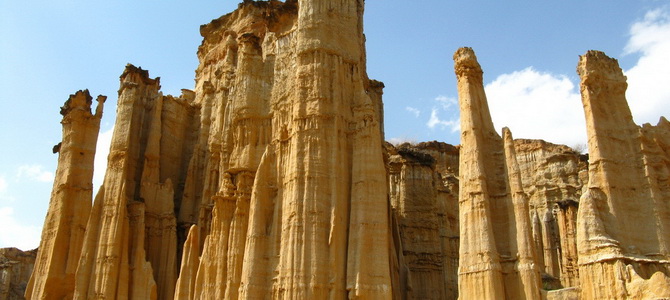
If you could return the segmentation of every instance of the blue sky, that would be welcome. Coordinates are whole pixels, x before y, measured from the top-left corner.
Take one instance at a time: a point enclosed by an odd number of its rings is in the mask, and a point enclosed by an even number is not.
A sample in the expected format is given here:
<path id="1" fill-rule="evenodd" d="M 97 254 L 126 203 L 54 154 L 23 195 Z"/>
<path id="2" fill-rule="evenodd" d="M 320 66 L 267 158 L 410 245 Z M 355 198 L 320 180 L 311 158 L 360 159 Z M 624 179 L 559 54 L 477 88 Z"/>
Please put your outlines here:
<path id="1" fill-rule="evenodd" d="M 484 79 L 494 121 L 497 127 L 508 126 L 517 138 L 541 138 L 553 142 L 573 145 L 586 143 L 584 124 L 575 69 L 579 56 L 590 49 L 601 50 L 618 59 L 629 80 L 628 97 L 636 122 L 656 122 L 659 116 L 670 114 L 670 0 L 639 0 L 627 1 L 595 0 L 535 1 L 367 0 L 365 21 L 369 77 L 385 82 L 385 137 L 392 142 L 436 140 L 459 144 L 457 95 L 451 55 L 460 46 L 473 47 L 485 72 Z M 179 94 L 181 88 L 193 88 L 194 69 L 197 65 L 196 51 L 200 41 L 199 26 L 236 8 L 237 1 L 60 1 L 20 1 L 0 0 L 0 194 L 0 247 L 13 246 L 28 250 L 37 246 L 53 182 L 57 158 L 50 149 L 61 140 L 59 108 L 72 92 L 88 88 L 93 95 L 108 95 L 101 131 L 99 152 L 105 157 L 113 125 L 118 78 L 127 62 L 150 70 L 151 76 L 160 76 L 164 94 Z M 96 162 L 97 171 L 105 167 L 104 159 Z M 100 183 L 103 174 L 96 172 L 96 183 Z"/>

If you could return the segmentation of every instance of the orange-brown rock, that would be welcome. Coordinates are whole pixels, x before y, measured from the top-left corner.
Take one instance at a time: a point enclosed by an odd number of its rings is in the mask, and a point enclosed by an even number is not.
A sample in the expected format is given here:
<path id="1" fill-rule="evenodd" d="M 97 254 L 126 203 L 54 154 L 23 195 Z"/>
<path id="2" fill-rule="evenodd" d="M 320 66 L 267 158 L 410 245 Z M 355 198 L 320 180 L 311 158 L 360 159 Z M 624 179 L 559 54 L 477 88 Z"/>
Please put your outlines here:
<path id="1" fill-rule="evenodd" d="M 483 84 L 483 72 L 471 48 L 461 48 L 454 54 L 455 68 L 458 84 L 461 125 L 460 181 L 459 194 L 460 235 L 459 276 L 459 299 L 540 299 L 540 277 L 536 262 L 534 245 L 532 239 L 527 197 L 524 193 L 511 135 L 508 129 L 504 131 L 504 140 L 495 131 L 489 111 Z"/>
<path id="2" fill-rule="evenodd" d="M 293 0 L 283 1 L 244 1 L 237 10 L 202 26 L 194 92 L 186 89 L 179 98 L 160 93 L 160 80 L 129 64 L 121 76 L 117 116 L 104 182 L 91 207 L 92 167 L 104 96 L 93 114 L 89 92 L 79 91 L 63 106 L 63 142 L 54 149 L 60 152 L 57 174 L 34 271 L 25 294 L 28 299 L 542 299 L 647 299 L 670 297 L 670 207 L 670 122 L 662 118 L 657 126 L 634 124 L 624 97 L 625 78 L 615 61 L 596 51 L 581 57 L 582 95 L 588 129 L 590 162 L 568 147 L 537 140 L 514 140 L 508 128 L 499 134 L 493 126 L 483 85 L 483 73 L 471 48 L 461 48 L 454 55 L 461 113 L 462 145 L 456 147 L 436 142 L 394 146 L 383 144 L 382 83 L 367 78 L 364 38 L 362 30 L 363 1 Z M 31 261 L 12 258 L 0 261 L 0 297 L 15 297 Z"/>
<path id="3" fill-rule="evenodd" d="M 193 115 L 188 91 L 181 99 L 163 95 L 159 91 L 160 86 L 159 79 L 151 79 L 147 71 L 128 65 L 121 77 L 116 123 L 111 143 L 107 169 L 102 187 L 98 193 L 86 229 L 86 236 L 76 275 L 75 299 L 105 298 L 110 299 L 126 298 L 137 299 L 167 299 L 173 297 L 177 271 L 177 244 L 174 187 L 173 183 L 183 183 L 185 173 L 179 169 L 189 152 L 188 139 L 178 139 L 185 135 Z M 161 159 L 164 155 L 172 159 Z"/>
<path id="4" fill-rule="evenodd" d="M 588 190 L 581 196 L 577 219 L 577 233 L 581 295 L 582 299 L 656 299 L 670 297 L 670 206 L 669 149 L 670 124 L 663 117 L 657 126 L 646 125 L 639 127 L 634 123 L 625 97 L 626 79 L 616 60 L 599 51 L 590 51 L 580 57 L 578 72 L 581 78 L 581 93 L 586 119 L 589 148 L 589 175 Z"/>
<path id="5" fill-rule="evenodd" d="M 200 62 L 196 75 L 196 101 L 201 107 L 201 127 L 191 164 L 179 217 L 182 223 L 197 223 L 201 231 L 202 249 L 191 246 L 183 257 L 196 257 L 202 251 L 193 290 L 181 286 L 192 281 L 193 272 L 181 276 L 179 298 L 243 298 L 390 298 L 392 286 L 389 265 L 390 228 L 382 147 L 381 86 L 366 76 L 362 22 L 363 4 L 358 1 L 286 1 L 253 2 L 247 1 L 231 14 L 224 16 L 201 28 L 204 40 L 198 51 Z M 192 270 L 193 262 L 187 261 L 182 270 Z"/>
<path id="6" fill-rule="evenodd" d="M 458 158 L 458 148 L 443 143 L 431 142 L 417 145 L 402 144 L 396 148 L 387 143 L 389 187 L 394 224 L 393 229 L 397 231 L 398 238 L 395 242 L 399 256 L 400 296 L 407 299 L 457 299 L 458 240 L 458 187 L 457 174 L 446 172 L 458 168 L 454 164 Z"/>
<path id="7" fill-rule="evenodd" d="M 176 284 L 174 300 L 190 299 L 195 298 L 194 293 L 196 289 L 196 277 L 198 269 L 198 265 L 200 261 L 197 250 L 200 246 L 199 235 L 199 229 L 195 224 L 189 229 L 188 238 L 185 242 L 183 250 L 184 255 L 181 263 L 180 276 Z"/>
<path id="8" fill-rule="evenodd" d="M 579 174 L 586 172 L 586 165 L 587 156 L 578 154 L 572 149 L 566 146 L 553 144 L 540 140 L 532 140 L 518 139 L 514 142 L 520 169 L 524 191 L 528 194 L 535 247 L 538 255 L 538 262 L 542 271 L 547 276 L 559 279 L 563 287 L 572 287 L 578 285 L 578 276 L 576 242 L 576 213 L 581 190 L 584 184 Z"/>
<path id="9" fill-rule="evenodd" d="M 82 246 L 87 222 L 91 208 L 92 190 L 93 164 L 105 96 L 98 96 L 97 100 L 98 104 L 94 114 L 91 110 L 92 98 L 87 90 L 72 94 L 61 109 L 63 137 L 61 143 L 53 149 L 59 153 L 58 162 L 51 198 L 43 229 L 34 269 L 25 294 L 27 299 L 56 299 L 71 298 L 75 283 L 75 275 Z"/>
<path id="10" fill-rule="evenodd" d="M 75 225 L 54 224 L 48 216 L 44 233 L 67 231 L 59 236 L 74 240 L 73 245 L 59 245 L 55 251 L 48 248 L 57 240 L 46 234 L 43 240 L 44 265 L 60 263 L 59 257 L 68 258 L 65 275 L 35 271 L 35 288 L 28 291 L 28 298 L 71 299 L 108 298 L 158 299 L 181 298 L 253 298 L 270 296 L 288 298 L 391 298 L 392 290 L 390 263 L 391 236 L 386 177 L 382 148 L 381 83 L 367 79 L 362 25 L 363 3 L 359 1 L 304 1 L 243 2 L 238 10 L 200 28 L 204 40 L 198 52 L 201 63 L 196 72 L 196 92 L 185 91 L 181 98 L 161 95 L 159 80 L 150 78 L 147 71 L 128 65 L 121 77 L 116 121 L 104 182 L 91 208 L 90 191 L 79 211 L 62 212 L 59 206 L 50 208 L 50 215 L 80 222 Z M 62 162 L 58 165 L 65 170 L 82 165 L 90 169 L 93 161 Z M 77 178 L 86 189 L 91 181 L 83 170 Z M 70 152 L 70 144 L 64 139 L 60 155 Z M 54 286 L 45 297 L 41 285 Z M 183 264 L 178 282 L 177 264 L 181 257 Z"/>
<path id="11" fill-rule="evenodd" d="M 37 251 L 37 249 L 28 251 L 22 251 L 16 248 L 0 248 L 0 299 L 11 300 L 20 300 L 25 299 L 24 296 L 28 282 L 34 267 Z"/>
<path id="12" fill-rule="evenodd" d="M 458 295 L 458 276 L 459 254 L 459 214 L 458 209 L 459 205 L 458 201 L 459 197 L 459 146 L 453 146 L 448 144 L 433 141 L 429 142 L 420 143 L 416 145 L 419 150 L 432 156 L 435 160 L 435 167 L 438 181 L 435 185 L 437 192 L 437 210 L 441 243 L 444 278 L 446 286 L 446 299 L 457 299 Z"/>

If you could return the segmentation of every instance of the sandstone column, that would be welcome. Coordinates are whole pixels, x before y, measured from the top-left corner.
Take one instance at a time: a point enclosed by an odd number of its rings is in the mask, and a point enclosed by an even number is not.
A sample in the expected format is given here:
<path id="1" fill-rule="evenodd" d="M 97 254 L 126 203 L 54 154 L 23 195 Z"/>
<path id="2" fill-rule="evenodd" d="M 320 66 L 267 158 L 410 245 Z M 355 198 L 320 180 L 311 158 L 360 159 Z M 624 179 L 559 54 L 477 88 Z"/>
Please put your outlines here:
<path id="1" fill-rule="evenodd" d="M 91 113 L 92 99 L 87 89 L 71 95 L 61 109 L 63 130 L 63 141 L 53 149 L 59 153 L 58 164 L 51 198 L 43 229 L 38 253 L 34 269 L 26 291 L 26 299 L 68 299 L 72 297 L 75 282 L 74 278 L 84 238 L 86 223 L 91 211 L 93 164 L 105 96 L 98 96 L 95 114 Z"/>
<path id="2" fill-rule="evenodd" d="M 146 71 L 128 64 L 121 78 L 117 115 L 104 182 L 96 198 L 87 226 L 86 236 L 76 275 L 75 299 L 105 298 L 166 299 L 173 297 L 177 270 L 177 234 L 175 208 L 174 184 L 181 185 L 186 175 L 180 170 L 185 163 L 184 155 L 191 152 L 187 131 L 192 115 L 189 91 L 184 91 L 184 99 L 161 95 L 159 78 L 151 79 Z"/>
<path id="3" fill-rule="evenodd" d="M 557 219 L 561 240 L 560 239 L 561 247 L 561 282 L 564 287 L 573 287 L 579 285 L 579 276 L 577 260 L 578 260 L 576 237 L 576 225 L 578 206 L 578 202 L 571 200 L 565 200 L 567 201 L 558 202 L 559 209 L 558 220 Z"/>
<path id="4" fill-rule="evenodd" d="M 586 121 L 589 146 L 589 177 L 588 190 L 581 198 L 577 218 L 577 233 L 581 290 L 583 299 L 648 299 L 652 297 L 670 297 L 670 267 L 668 263 L 670 256 L 670 208 L 668 204 L 670 197 L 668 145 L 657 138 L 651 132 L 668 132 L 662 121 L 657 128 L 647 124 L 642 129 L 634 123 L 625 97 L 626 79 L 616 60 L 608 57 L 602 52 L 590 51 L 580 58 L 578 72 L 581 78 L 581 91 Z"/>
<path id="5" fill-rule="evenodd" d="M 488 186 L 488 180 L 495 182 L 495 176 L 502 176 L 504 172 L 502 141 L 493 127 L 483 87 L 483 73 L 471 48 L 461 48 L 454 54 L 455 68 L 458 82 L 459 102 L 461 113 L 461 138 L 459 200 L 460 237 L 459 260 L 459 299 L 504 299 L 505 293 L 501 263 L 497 248 L 494 230 L 495 225 L 491 212 L 493 208 L 489 194 L 498 195 L 506 195 L 504 184 L 496 186 Z M 503 203 L 499 203 L 501 207 L 496 207 L 505 216 Z M 497 170 L 498 174 L 486 174 Z"/>
<path id="6" fill-rule="evenodd" d="M 519 277 L 522 290 L 525 299 L 537 299 L 540 295 L 541 279 L 539 270 L 536 263 L 537 259 L 537 254 L 532 237 L 532 225 L 530 220 L 529 201 L 527 196 L 523 189 L 522 177 L 516 157 L 516 151 L 511 131 L 506 126 L 503 130 L 503 137 L 511 197 L 515 223 L 516 227 L 513 229 L 516 233 L 515 239 L 517 249 L 515 271 L 519 273 Z"/>
<path id="7" fill-rule="evenodd" d="M 461 134 L 459 216 L 460 230 L 459 299 L 539 299 L 539 283 L 535 267 L 530 225 L 526 203 L 518 174 L 518 168 L 513 151 L 506 156 L 503 139 L 495 132 L 489 111 L 483 84 L 483 73 L 476 59 L 474 52 L 469 48 L 461 48 L 454 54 L 455 68 L 458 82 L 459 102 L 461 113 Z M 508 132 L 507 150 L 511 148 L 511 136 Z M 515 177 L 510 180 L 510 173 Z"/>
<path id="8" fill-rule="evenodd" d="M 382 152 L 381 83 L 369 80 L 365 72 L 364 41 L 362 30 L 363 2 L 354 0 L 338 1 L 313 0 L 309 1 L 244 2 L 233 12 L 200 28 L 204 39 L 198 53 L 201 63 L 196 72 L 196 102 L 203 107 L 203 123 L 187 180 L 180 223 L 198 222 L 204 244 L 191 297 L 238 298 L 367 298 L 384 299 L 392 297 L 389 263 L 390 231 L 385 169 Z M 191 282 L 192 272 L 181 276 L 178 282 Z M 186 256 L 192 257 L 200 251 L 191 247 Z M 199 205 L 199 218 L 193 217 Z"/>
<path id="9" fill-rule="evenodd" d="M 199 238 L 199 228 L 194 224 L 189 231 L 188 238 L 184 244 L 181 268 L 179 273 L 180 275 L 179 279 L 176 283 L 174 300 L 183 300 L 194 299 L 194 293 L 196 289 L 196 273 L 198 269 L 199 258 L 198 255 L 198 249 L 200 245 Z"/>

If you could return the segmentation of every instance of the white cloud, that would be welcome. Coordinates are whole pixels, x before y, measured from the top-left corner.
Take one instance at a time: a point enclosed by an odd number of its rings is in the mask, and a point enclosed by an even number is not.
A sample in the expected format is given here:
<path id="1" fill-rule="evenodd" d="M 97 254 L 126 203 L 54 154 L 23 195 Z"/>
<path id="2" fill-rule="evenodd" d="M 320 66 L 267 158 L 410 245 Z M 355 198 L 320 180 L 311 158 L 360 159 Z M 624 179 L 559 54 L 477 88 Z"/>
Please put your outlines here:
<path id="1" fill-rule="evenodd" d="M 404 109 L 407 111 L 411 113 L 416 117 L 418 118 L 421 112 L 419 109 L 412 107 L 408 106 Z"/>
<path id="2" fill-rule="evenodd" d="M 43 170 L 43 166 L 36 164 L 30 165 L 23 165 L 18 167 L 17 174 L 17 179 L 27 178 L 28 179 L 41 182 L 53 182 L 54 178 L 54 174 L 51 172 Z"/>
<path id="3" fill-rule="evenodd" d="M 427 127 L 433 130 L 437 128 L 441 130 L 448 130 L 452 133 L 456 133 L 460 131 L 460 119 L 458 116 L 458 102 L 457 98 L 440 95 L 433 99 L 437 105 L 432 107 L 430 117 L 426 124 Z M 439 116 L 445 113 L 451 117 L 442 118 Z"/>
<path id="4" fill-rule="evenodd" d="M 458 105 L 458 100 L 457 98 L 440 95 L 441 96 L 436 97 L 434 100 L 440 104 L 444 110 L 448 110 L 452 108 L 453 107 Z"/>
<path id="5" fill-rule="evenodd" d="M 565 76 L 539 72 L 530 67 L 523 70 L 501 75 L 485 87 L 494 124 L 499 132 L 506 126 L 512 130 L 515 138 L 543 139 L 550 142 L 571 145 L 586 143 L 586 133 L 584 117 L 579 93 L 575 85 Z"/>
<path id="6" fill-rule="evenodd" d="M 8 185 L 6 179 L 5 180 L 4 176 L 0 176 L 0 197 L 2 197 L 7 191 Z"/>
<path id="7" fill-rule="evenodd" d="M 114 127 L 112 126 L 109 130 L 99 133 L 98 140 L 96 146 L 96 154 L 94 160 L 93 190 L 93 198 L 97 192 L 97 191 L 102 184 L 104 179 L 105 172 L 107 167 L 107 160 L 111 143 Z"/>
<path id="8" fill-rule="evenodd" d="M 41 231 L 40 227 L 22 224 L 21 222 L 14 217 L 14 210 L 10 207 L 0 207 L 0 247 L 15 247 L 25 251 L 37 248 L 39 245 Z"/>
<path id="9" fill-rule="evenodd" d="M 405 143 L 416 144 L 417 142 L 418 141 L 414 138 L 409 137 L 405 136 L 406 137 L 395 137 L 388 139 L 388 142 L 395 146 L 401 145 L 401 144 Z"/>
<path id="10" fill-rule="evenodd" d="M 571 146 L 586 143 L 586 132 L 582 106 L 577 85 L 564 75 L 540 72 L 530 67 L 523 70 L 501 75 L 485 87 L 493 120 L 498 132 L 504 126 L 510 127 L 516 138 L 535 138 Z M 670 10 L 666 7 L 648 12 L 643 19 L 633 24 L 630 30 L 630 38 L 624 52 L 628 54 L 639 54 L 640 58 L 635 66 L 625 72 L 628 78 L 627 99 L 635 120 L 639 124 L 648 122 L 654 125 L 662 114 L 667 116 L 670 112 L 670 43 Z M 442 123 L 436 115 L 429 122 L 429 126 Z"/>
<path id="11" fill-rule="evenodd" d="M 667 6 L 663 9 L 658 9 L 648 12 L 643 19 L 633 24 L 630 30 L 630 38 L 624 50 L 626 54 L 639 54 L 640 58 L 635 66 L 625 72 L 628 78 L 627 99 L 636 124 L 649 123 L 655 124 L 661 115 L 669 116 L 670 111 L 670 10 Z"/>
<path id="12" fill-rule="evenodd" d="M 16 201 L 16 200 L 9 192 L 9 185 L 5 176 L 1 175 L 0 176 L 0 201 L 8 202 L 11 203 Z"/>
<path id="13" fill-rule="evenodd" d="M 439 118 L 438 113 L 438 109 L 434 107 L 431 111 L 431 115 L 429 121 L 425 124 L 431 129 L 435 129 L 438 125 L 442 129 L 447 129 L 447 128 L 451 130 L 451 132 L 456 132 L 460 130 L 460 119 L 443 120 Z"/>

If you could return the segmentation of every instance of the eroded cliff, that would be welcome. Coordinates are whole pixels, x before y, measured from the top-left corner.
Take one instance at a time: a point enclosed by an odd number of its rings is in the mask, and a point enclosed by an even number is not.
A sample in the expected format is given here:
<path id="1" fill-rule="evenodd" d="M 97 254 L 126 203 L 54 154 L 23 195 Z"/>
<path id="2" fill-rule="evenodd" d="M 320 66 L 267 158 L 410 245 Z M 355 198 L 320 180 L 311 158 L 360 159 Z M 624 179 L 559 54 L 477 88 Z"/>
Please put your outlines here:
<path id="1" fill-rule="evenodd" d="M 383 143 L 382 83 L 367 78 L 362 20 L 363 1 L 294 0 L 290 1 L 244 1 L 235 11 L 202 26 L 195 88 L 175 97 L 160 93 L 160 78 L 150 78 L 148 71 L 128 64 L 121 76 L 116 122 L 103 186 L 92 201 L 92 167 L 104 95 L 94 113 L 91 109 L 92 99 L 86 90 L 73 94 L 63 107 L 63 141 L 54 149 L 59 151 L 58 169 L 35 268 L 26 290 L 27 299 L 503 299 L 542 299 L 545 289 L 569 288 L 548 293 L 548 298 L 617 299 L 649 299 L 669 296 L 669 167 L 670 123 L 663 117 L 657 126 L 633 124 L 624 96 L 625 80 L 616 62 L 595 51 L 581 57 L 582 96 L 588 128 L 590 160 L 567 147 L 538 140 L 513 140 L 511 131 L 495 132 L 484 90 L 483 73 L 472 49 L 460 48 L 454 56 L 461 116 L 461 146 L 435 142 L 394 146 Z M 3 275 L 0 287 L 16 284 Z"/>
<path id="2" fill-rule="evenodd" d="M 37 249 L 28 251 L 22 251 L 16 248 L 0 248 L 0 299 L 11 300 L 18 300 L 25 299 L 24 296 L 29 279 L 33 271 L 37 252 Z"/>
<path id="3" fill-rule="evenodd" d="M 578 275 L 576 241 L 576 215 L 583 186 L 588 178 L 587 170 L 588 156 L 579 153 L 567 146 L 554 144 L 539 140 L 518 139 L 514 142 L 520 169 L 524 191 L 528 194 L 533 235 L 538 258 L 539 267 L 542 272 L 546 288 L 557 288 L 557 284 L 551 281 L 559 281 L 562 287 L 572 287 L 578 285 Z"/>
<path id="4" fill-rule="evenodd" d="M 180 212 L 184 222 L 198 223 L 203 243 L 199 264 L 190 263 L 190 274 L 197 274 L 192 292 L 179 290 L 179 294 L 197 298 L 319 298 L 391 298 L 389 261 L 389 216 L 387 207 L 385 170 L 382 153 L 381 85 L 368 79 L 365 72 L 364 41 L 362 31 L 363 4 L 358 1 L 271 1 L 266 2 L 246 2 L 236 11 L 200 28 L 205 39 L 198 52 L 201 63 L 196 72 L 196 100 L 203 108 L 203 125 L 189 174 L 201 173 L 195 161 L 202 161 L 205 168 L 204 177 L 189 176 L 186 189 L 199 197 L 190 197 L 187 205 L 197 210 Z M 190 281 L 184 273 L 180 281 Z M 189 251 L 201 251 L 196 246 Z M 191 257 L 198 252 L 184 254 Z"/>
<path id="5" fill-rule="evenodd" d="M 415 145 L 405 144 L 395 147 L 389 144 L 385 147 L 388 155 L 387 164 L 389 181 L 390 201 L 393 221 L 392 228 L 396 234 L 395 239 L 395 248 L 398 252 L 398 275 L 400 279 L 401 295 L 404 299 L 458 299 L 458 278 L 457 274 L 458 262 L 458 184 L 457 173 L 458 148 L 444 143 L 431 142 Z"/>
<path id="6" fill-rule="evenodd" d="M 386 173 L 382 148 L 381 83 L 367 79 L 362 28 L 363 3 L 359 1 L 321 1 L 243 2 L 236 11 L 200 27 L 204 40 L 198 51 L 199 61 L 194 92 L 186 90 L 181 97 L 164 96 L 160 91 L 160 78 L 151 78 L 146 70 L 129 65 L 122 74 L 116 121 L 103 185 L 90 207 L 90 188 L 82 198 L 87 204 L 65 216 L 58 207 L 49 209 L 50 216 L 79 220 L 76 233 L 63 233 L 64 238 L 76 238 L 75 244 L 48 246 L 58 240 L 44 235 L 41 253 L 44 263 L 56 263 L 66 250 L 70 266 L 64 275 L 50 274 L 37 268 L 27 298 L 95 298 L 168 299 L 174 297 L 192 299 L 226 299 L 267 297 L 284 298 L 392 298 L 390 234 Z M 68 230 L 70 225 L 52 224 L 48 216 L 46 232 Z M 59 163 L 65 170 L 81 164 L 92 170 L 92 162 Z M 90 179 L 81 171 L 82 186 L 90 186 Z M 65 133 L 61 157 L 70 147 Z M 56 204 L 73 200 L 68 197 L 51 201 Z"/>

